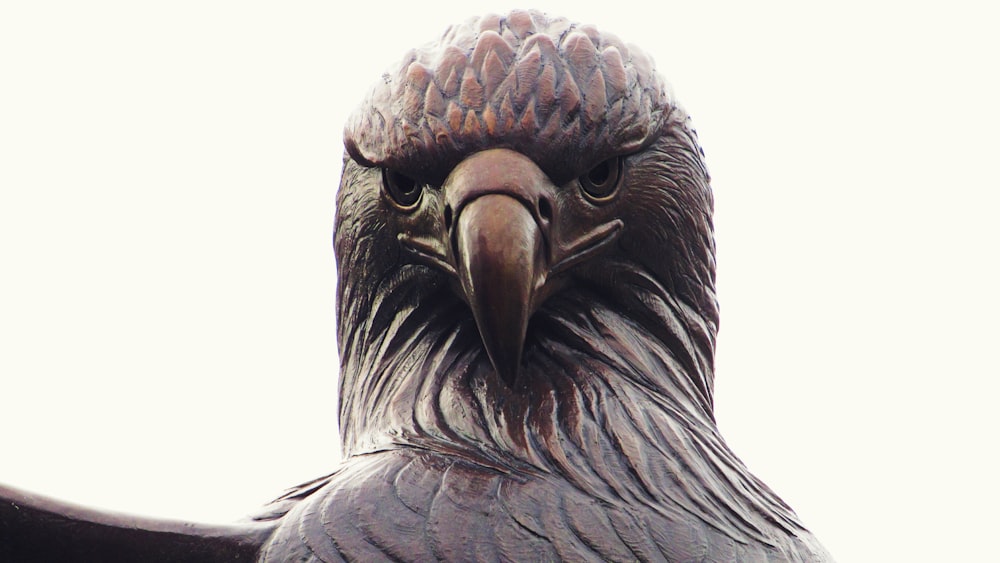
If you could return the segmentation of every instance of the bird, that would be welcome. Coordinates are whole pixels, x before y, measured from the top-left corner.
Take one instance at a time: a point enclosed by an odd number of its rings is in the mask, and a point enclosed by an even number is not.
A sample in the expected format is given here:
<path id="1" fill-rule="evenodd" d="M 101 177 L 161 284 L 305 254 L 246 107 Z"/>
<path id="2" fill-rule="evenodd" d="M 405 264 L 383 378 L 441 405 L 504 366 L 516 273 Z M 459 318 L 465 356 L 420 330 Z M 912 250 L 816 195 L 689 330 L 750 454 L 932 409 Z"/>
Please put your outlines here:
<path id="1" fill-rule="evenodd" d="M 333 473 L 290 489 L 242 523 L 217 527 L 109 515 L 0 487 L 0 559 L 40 561 L 55 553 L 62 560 L 429 561 L 833 561 L 832 557 L 787 504 L 749 471 L 722 438 L 713 415 L 714 351 L 719 322 L 710 178 L 693 124 L 645 52 L 604 31 L 530 9 L 469 19 L 448 29 L 438 41 L 412 50 L 380 78 L 344 128 L 345 155 L 336 213 L 338 351 L 341 360 L 339 416 L 343 461 Z"/>

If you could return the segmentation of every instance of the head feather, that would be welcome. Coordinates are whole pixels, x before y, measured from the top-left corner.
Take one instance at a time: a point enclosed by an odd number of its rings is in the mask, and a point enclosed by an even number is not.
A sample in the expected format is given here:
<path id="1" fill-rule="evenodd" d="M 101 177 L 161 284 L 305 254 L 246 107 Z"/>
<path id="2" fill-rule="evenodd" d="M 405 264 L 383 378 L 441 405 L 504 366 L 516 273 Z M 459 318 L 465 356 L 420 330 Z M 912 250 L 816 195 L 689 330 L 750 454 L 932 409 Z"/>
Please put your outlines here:
<path id="1" fill-rule="evenodd" d="M 642 51 L 590 26 L 579 26 L 533 11 L 515 11 L 504 17 L 491 16 L 470 20 L 447 31 L 441 41 L 413 51 L 375 86 L 367 100 L 351 117 L 345 131 L 345 143 L 352 157 L 359 162 L 401 169 L 427 180 L 437 181 L 465 155 L 487 148 L 506 147 L 533 156 L 539 166 L 557 180 L 574 177 L 609 156 L 636 151 L 656 136 L 674 106 L 663 80 L 652 69 L 652 62 Z"/>

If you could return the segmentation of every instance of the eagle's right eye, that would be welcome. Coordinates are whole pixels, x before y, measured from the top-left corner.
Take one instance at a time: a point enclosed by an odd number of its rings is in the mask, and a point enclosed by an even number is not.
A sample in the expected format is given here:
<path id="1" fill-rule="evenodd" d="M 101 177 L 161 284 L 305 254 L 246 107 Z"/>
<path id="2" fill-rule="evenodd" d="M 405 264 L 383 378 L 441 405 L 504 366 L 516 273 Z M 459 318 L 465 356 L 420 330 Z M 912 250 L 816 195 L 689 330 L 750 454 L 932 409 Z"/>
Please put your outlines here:
<path id="1" fill-rule="evenodd" d="M 390 200 L 403 211 L 410 211 L 414 209 L 419 201 L 422 193 L 422 185 L 413 178 L 387 168 L 382 168 L 382 180 L 383 188 L 388 195 Z"/>

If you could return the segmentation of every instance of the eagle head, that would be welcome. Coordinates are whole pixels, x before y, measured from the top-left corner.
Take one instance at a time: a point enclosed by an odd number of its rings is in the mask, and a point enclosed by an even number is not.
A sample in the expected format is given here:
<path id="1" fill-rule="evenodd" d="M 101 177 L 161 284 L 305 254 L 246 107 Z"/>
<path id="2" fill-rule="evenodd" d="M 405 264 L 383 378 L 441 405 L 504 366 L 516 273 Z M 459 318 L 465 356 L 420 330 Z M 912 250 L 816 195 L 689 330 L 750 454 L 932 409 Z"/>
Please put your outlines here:
<path id="1" fill-rule="evenodd" d="M 507 16 L 479 18 L 450 29 L 440 42 L 411 52 L 379 81 L 345 128 L 347 154 L 338 202 L 336 246 L 339 271 L 339 335 L 344 366 L 342 426 L 348 451 L 359 435 L 356 430 L 401 392 L 436 377 L 459 376 L 457 367 L 434 362 L 417 370 L 415 362 L 450 335 L 466 354 L 463 363 L 489 363 L 490 389 L 539 401 L 545 397 L 531 394 L 540 366 L 532 352 L 559 328 L 552 323 L 577 300 L 582 315 L 599 303 L 624 313 L 622 330 L 643 331 L 662 337 L 685 368 L 686 381 L 703 411 L 710 411 L 712 350 L 717 322 L 709 180 L 689 118 L 672 99 L 648 56 L 612 35 L 533 12 L 515 11 Z"/>

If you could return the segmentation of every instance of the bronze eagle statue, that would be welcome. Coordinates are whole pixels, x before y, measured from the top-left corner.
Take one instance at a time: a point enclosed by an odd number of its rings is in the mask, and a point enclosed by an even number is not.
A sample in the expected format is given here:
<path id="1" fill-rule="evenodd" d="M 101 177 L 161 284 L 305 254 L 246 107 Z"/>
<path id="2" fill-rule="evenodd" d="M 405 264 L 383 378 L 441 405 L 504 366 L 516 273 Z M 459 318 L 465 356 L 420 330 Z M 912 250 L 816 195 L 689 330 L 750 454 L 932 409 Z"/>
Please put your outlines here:
<path id="1" fill-rule="evenodd" d="M 530 10 L 471 19 L 448 30 L 438 42 L 412 51 L 380 79 L 345 128 L 346 153 L 337 204 L 336 235 L 342 465 L 332 474 L 294 488 L 247 521 L 226 527 L 185 524 L 99 513 L 10 489 L 0 489 L 0 560 L 6 561 L 728 561 L 833 561 L 785 502 L 749 472 L 720 436 L 713 414 L 713 358 L 719 315 L 715 289 L 715 255 L 709 175 L 689 117 L 671 95 L 647 54 L 610 34 Z"/>

